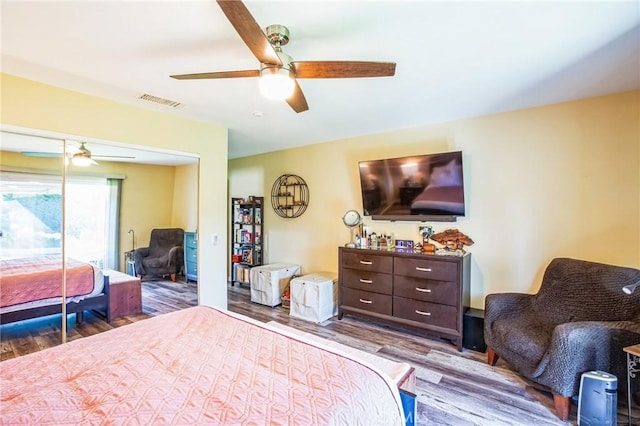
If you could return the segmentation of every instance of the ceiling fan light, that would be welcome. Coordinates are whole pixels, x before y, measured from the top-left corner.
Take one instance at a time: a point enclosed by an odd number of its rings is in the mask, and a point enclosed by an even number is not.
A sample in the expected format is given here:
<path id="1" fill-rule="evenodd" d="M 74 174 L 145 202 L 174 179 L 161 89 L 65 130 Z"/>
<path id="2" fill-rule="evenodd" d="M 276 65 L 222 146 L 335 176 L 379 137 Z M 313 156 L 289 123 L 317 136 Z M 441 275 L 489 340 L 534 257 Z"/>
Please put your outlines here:
<path id="1" fill-rule="evenodd" d="M 93 164 L 97 164 L 92 158 L 81 154 L 77 154 L 73 156 L 71 161 L 74 166 L 83 167 L 87 167 Z"/>
<path id="2" fill-rule="evenodd" d="M 293 73 L 288 69 L 280 67 L 265 67 L 260 70 L 259 89 L 262 95 L 270 99 L 281 100 L 289 98 L 293 94 L 295 86 L 295 81 Z"/>

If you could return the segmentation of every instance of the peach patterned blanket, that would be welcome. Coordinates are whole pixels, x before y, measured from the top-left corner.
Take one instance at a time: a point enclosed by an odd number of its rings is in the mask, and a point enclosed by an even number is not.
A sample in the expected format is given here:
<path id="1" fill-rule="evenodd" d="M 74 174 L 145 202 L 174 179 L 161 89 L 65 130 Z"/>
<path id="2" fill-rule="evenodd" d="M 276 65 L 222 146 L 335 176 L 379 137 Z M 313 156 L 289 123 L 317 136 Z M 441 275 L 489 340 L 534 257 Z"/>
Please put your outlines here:
<path id="1" fill-rule="evenodd" d="M 403 425 L 402 410 L 397 391 L 383 376 L 361 363 L 258 325 L 226 312 L 203 306 L 198 306 L 145 320 L 56 347 L 0 363 L 0 424 L 173 424 L 178 425 L 197 424 L 382 425 Z"/>
<path id="2" fill-rule="evenodd" d="M 62 296 L 62 256 L 54 255 L 26 258 L 10 259 L 0 261 L 0 307 L 4 307 Z M 67 259 L 67 268 L 66 293 L 67 297 L 81 296 L 90 294 L 94 288 L 94 270 L 91 264 L 72 259 Z"/>

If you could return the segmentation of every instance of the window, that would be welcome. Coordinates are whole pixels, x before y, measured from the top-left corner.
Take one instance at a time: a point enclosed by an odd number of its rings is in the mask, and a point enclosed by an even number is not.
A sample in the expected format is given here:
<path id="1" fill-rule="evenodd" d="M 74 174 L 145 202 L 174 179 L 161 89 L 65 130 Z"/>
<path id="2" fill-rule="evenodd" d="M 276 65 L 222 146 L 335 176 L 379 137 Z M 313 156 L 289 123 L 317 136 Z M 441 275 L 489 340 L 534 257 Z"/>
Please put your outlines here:
<path id="1" fill-rule="evenodd" d="M 37 175 L 17 173 L 8 173 L 2 172 L 0 182 L 1 193 L 0 206 L 0 251 L 2 258 L 15 258 L 51 254 L 59 254 L 61 250 L 62 212 L 62 176 L 46 175 Z"/>
<path id="2" fill-rule="evenodd" d="M 28 257 L 46 254 L 60 254 L 62 249 L 62 176 L 27 173 L 3 172 L 0 175 L 1 200 L 0 229 L 0 248 L 2 258 Z M 67 177 L 65 197 L 66 201 L 66 244 L 67 256 L 92 263 L 101 268 L 118 269 L 117 242 L 118 228 L 120 179 L 111 179 L 95 177 Z"/>
<path id="3" fill-rule="evenodd" d="M 76 259 L 85 261 L 94 264 L 102 269 L 106 268 L 107 244 L 108 216 L 109 189 L 106 178 L 95 178 L 78 180 L 67 178 L 66 199 L 65 211 L 67 216 L 66 227 L 66 244 L 67 256 Z"/>

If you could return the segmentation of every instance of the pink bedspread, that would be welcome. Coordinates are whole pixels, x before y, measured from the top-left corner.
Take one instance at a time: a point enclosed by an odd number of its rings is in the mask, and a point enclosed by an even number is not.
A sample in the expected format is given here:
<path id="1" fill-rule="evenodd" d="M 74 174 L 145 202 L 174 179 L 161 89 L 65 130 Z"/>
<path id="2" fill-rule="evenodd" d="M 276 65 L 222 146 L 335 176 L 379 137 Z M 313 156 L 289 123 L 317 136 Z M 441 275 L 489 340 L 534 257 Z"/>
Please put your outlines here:
<path id="1" fill-rule="evenodd" d="M 203 305 L 149 319 L 43 351 L 0 363 L 0 424 L 162 424 L 193 425 L 198 424 L 381 425 L 402 424 L 402 416 L 396 389 L 376 373 L 360 363 L 234 317 L 227 313 Z"/>
<path id="2" fill-rule="evenodd" d="M 453 213 L 462 214 L 464 213 L 464 192 L 462 186 L 436 186 L 438 187 L 427 186 L 412 202 L 411 209 L 433 209 L 449 211 Z"/>
<path id="3" fill-rule="evenodd" d="M 62 256 L 54 255 L 4 260 L 0 261 L 0 307 L 5 307 L 35 301 L 62 296 Z M 67 259 L 66 296 L 69 297 L 86 295 L 91 293 L 94 287 L 94 270 L 91 264 L 72 259 Z"/>

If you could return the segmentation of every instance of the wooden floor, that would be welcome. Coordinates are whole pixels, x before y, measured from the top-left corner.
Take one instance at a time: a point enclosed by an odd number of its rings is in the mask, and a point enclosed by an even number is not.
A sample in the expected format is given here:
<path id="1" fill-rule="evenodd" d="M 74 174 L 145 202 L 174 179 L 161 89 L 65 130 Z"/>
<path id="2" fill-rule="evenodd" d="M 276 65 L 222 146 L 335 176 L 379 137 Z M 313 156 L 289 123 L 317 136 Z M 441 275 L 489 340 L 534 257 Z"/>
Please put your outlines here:
<path id="1" fill-rule="evenodd" d="M 449 342 L 407 330 L 346 315 L 341 321 L 335 317 L 320 324 L 315 324 L 289 317 L 288 310 L 281 307 L 272 308 L 251 302 L 247 286 L 228 286 L 228 309 L 265 322 L 273 321 L 394 360 L 406 362 L 415 367 L 417 374 L 418 411 L 416 422 L 419 426 L 445 425 L 575 425 L 577 406 L 572 406 L 570 422 L 561 422 L 554 416 L 552 399 L 549 394 L 538 391 L 501 361 L 494 367 L 487 366 L 484 354 L 465 349 L 461 353 Z M 77 339 L 157 315 L 197 305 L 197 285 L 193 283 L 162 281 L 143 281 L 143 314 L 115 319 L 110 325 L 91 314 L 85 315 L 84 323 L 76 326 L 73 319 L 69 320 L 69 340 Z M 0 327 L 1 359 L 8 359 L 59 344 L 60 315 L 38 320 L 32 320 Z M 618 425 L 627 425 L 626 401 L 619 401 Z M 640 413 L 636 406 L 633 413 L 633 424 L 640 424 Z"/>
<path id="2" fill-rule="evenodd" d="M 107 323 L 98 316 L 90 312 L 85 313 L 83 323 L 79 325 L 76 324 L 74 315 L 70 315 L 67 324 L 67 340 L 69 341 L 88 336 L 161 314 L 178 310 L 197 305 L 197 283 L 193 282 L 186 284 L 184 280 L 176 282 L 162 280 L 152 281 L 144 280 L 142 285 L 143 313 L 136 315 L 117 318 L 112 320 L 111 324 Z M 0 326 L 0 361 L 23 355 L 61 344 L 61 315 L 53 315 L 47 317 L 19 322 Z"/>

